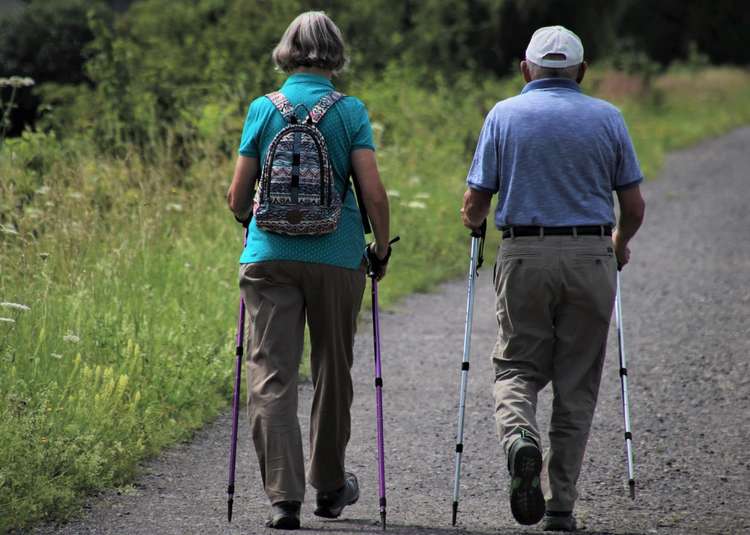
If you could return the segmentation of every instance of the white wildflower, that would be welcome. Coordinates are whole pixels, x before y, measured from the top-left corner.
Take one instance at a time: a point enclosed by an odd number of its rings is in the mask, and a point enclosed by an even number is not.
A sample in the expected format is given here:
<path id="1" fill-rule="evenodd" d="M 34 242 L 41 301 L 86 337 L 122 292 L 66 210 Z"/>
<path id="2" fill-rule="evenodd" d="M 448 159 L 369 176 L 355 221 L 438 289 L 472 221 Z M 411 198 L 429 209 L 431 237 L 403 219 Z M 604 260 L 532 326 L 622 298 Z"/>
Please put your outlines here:
<path id="1" fill-rule="evenodd" d="M 400 193 L 398 190 L 392 189 L 391 190 L 387 190 L 387 194 L 389 197 L 393 197 L 396 198 L 400 197 Z"/>
<path id="2" fill-rule="evenodd" d="M 8 323 L 13 324 L 17 322 L 14 319 L 10 318 L 0 317 L 0 323 Z"/>
<path id="3" fill-rule="evenodd" d="M 67 195 L 68 197 L 74 199 L 79 200 L 83 198 L 83 194 L 79 192 L 75 191 L 71 191 L 67 193 Z"/>
<path id="4" fill-rule="evenodd" d="M 46 207 L 50 208 L 55 206 L 54 202 L 50 201 L 46 201 L 45 204 Z"/>
<path id="5" fill-rule="evenodd" d="M 424 209 L 427 207 L 425 203 L 420 201 L 409 201 L 406 206 L 410 208 L 419 209 Z"/>
<path id="6" fill-rule="evenodd" d="M 20 234 L 18 232 L 13 225 L 10 224 L 6 225 L 0 224 L 0 232 L 7 234 L 16 235 Z"/>
<path id="7" fill-rule="evenodd" d="M 8 302 L 0 302 L 0 307 L 8 308 L 10 309 L 22 311 L 29 311 L 30 307 L 26 305 L 18 303 Z"/>
<path id="8" fill-rule="evenodd" d="M 36 219 L 42 216 L 43 212 L 39 209 L 31 207 L 30 207 L 25 210 L 28 217 Z"/>
<path id="9" fill-rule="evenodd" d="M 419 185 L 421 182 L 421 177 L 417 175 L 411 175 L 408 181 L 410 185 Z"/>
<path id="10" fill-rule="evenodd" d="M 35 193 L 42 195 L 47 195 L 45 194 L 49 193 L 50 189 L 48 186 L 44 185 L 36 190 Z"/>
<path id="11" fill-rule="evenodd" d="M 431 197 L 431 194 L 428 192 L 418 192 L 415 196 L 416 199 L 427 199 Z"/>
<path id="12" fill-rule="evenodd" d="M 63 356 L 61 354 L 55 353 L 51 353 L 50 356 L 56 359 L 62 359 Z"/>
<path id="13" fill-rule="evenodd" d="M 49 256 L 50 256 L 48 252 L 41 252 L 37 255 L 43 260 L 47 260 Z"/>
<path id="14" fill-rule="evenodd" d="M 69 333 L 64 336 L 63 335 L 63 340 L 67 342 L 75 343 L 76 344 L 80 342 L 80 337 L 70 332 Z"/>
<path id="15" fill-rule="evenodd" d="M 13 87 L 17 88 L 34 86 L 35 82 L 32 78 L 16 76 L 12 76 L 8 78 L 0 78 L 0 87 Z"/>
<path id="16" fill-rule="evenodd" d="M 183 208 L 181 204 L 177 203 L 170 203 L 166 205 L 166 210 L 169 211 L 182 212 Z"/>

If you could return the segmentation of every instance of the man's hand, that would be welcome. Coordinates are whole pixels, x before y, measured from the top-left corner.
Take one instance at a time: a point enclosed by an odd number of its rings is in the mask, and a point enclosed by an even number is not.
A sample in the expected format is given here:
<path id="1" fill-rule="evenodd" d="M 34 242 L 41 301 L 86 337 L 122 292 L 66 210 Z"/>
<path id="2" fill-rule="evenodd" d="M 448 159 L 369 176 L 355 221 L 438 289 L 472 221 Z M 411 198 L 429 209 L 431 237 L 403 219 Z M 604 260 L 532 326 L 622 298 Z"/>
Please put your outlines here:
<path id="1" fill-rule="evenodd" d="M 630 256 L 630 250 L 627 246 L 627 241 L 623 240 L 621 233 L 615 230 L 613 234 L 613 240 L 614 250 L 617 260 L 618 270 L 622 270 L 623 267 L 629 262 Z"/>

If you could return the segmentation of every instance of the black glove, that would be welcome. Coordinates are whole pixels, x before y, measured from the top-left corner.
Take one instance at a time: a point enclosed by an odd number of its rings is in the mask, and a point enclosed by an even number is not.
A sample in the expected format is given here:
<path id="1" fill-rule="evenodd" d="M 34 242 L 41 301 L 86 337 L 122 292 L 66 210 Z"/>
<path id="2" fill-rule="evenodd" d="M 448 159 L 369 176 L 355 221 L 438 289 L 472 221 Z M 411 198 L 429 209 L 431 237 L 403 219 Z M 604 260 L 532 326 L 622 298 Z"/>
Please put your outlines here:
<path id="1" fill-rule="evenodd" d="M 386 255 L 383 259 L 378 258 L 373 243 L 368 244 L 366 249 L 368 268 L 368 275 L 377 279 L 381 279 L 384 273 L 391 255 L 392 249 L 391 245 L 399 240 L 401 238 L 397 236 L 389 242 L 388 249 Z"/>

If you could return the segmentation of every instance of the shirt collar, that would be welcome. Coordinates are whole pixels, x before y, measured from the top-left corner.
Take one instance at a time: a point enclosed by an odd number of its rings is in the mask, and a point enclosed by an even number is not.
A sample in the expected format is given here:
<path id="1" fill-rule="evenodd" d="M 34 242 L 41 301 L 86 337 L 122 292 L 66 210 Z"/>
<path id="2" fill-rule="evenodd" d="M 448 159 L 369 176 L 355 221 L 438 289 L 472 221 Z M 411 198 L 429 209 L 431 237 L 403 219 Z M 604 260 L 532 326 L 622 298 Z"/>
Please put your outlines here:
<path id="1" fill-rule="evenodd" d="M 546 78 L 542 79 L 538 79 L 530 82 L 525 85 L 521 92 L 523 94 L 533 90 L 562 89 L 566 89 L 573 90 L 577 92 L 582 92 L 582 90 L 577 82 L 573 80 L 565 78 Z"/>
<path id="2" fill-rule="evenodd" d="M 326 86 L 332 89 L 334 88 L 333 83 L 327 78 L 320 75 L 309 73 L 296 73 L 289 76 L 283 85 L 285 87 L 290 85 L 306 83 Z"/>

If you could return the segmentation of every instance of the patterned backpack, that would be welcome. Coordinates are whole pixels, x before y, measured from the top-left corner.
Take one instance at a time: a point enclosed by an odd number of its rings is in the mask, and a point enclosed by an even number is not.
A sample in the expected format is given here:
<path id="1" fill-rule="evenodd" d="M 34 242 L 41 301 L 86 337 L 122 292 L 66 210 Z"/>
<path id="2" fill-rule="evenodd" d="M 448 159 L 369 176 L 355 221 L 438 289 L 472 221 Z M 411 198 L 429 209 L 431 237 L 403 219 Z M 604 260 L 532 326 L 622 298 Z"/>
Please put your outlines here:
<path id="1" fill-rule="evenodd" d="M 275 136 L 268 148 L 255 200 L 256 204 L 255 216 L 258 227 L 268 231 L 290 235 L 320 235 L 330 233 L 336 229 L 342 208 L 342 199 L 334 187 L 334 177 L 328 156 L 326 142 L 318 126 L 325 113 L 345 95 L 334 91 L 321 98 L 304 119 L 299 120 L 295 113 L 296 109 L 282 93 L 274 92 L 266 95 L 288 123 Z"/>

